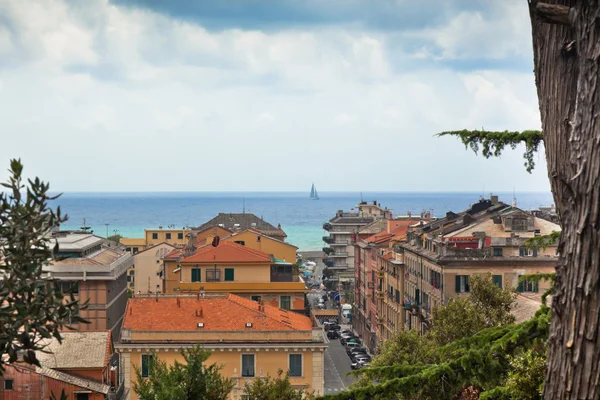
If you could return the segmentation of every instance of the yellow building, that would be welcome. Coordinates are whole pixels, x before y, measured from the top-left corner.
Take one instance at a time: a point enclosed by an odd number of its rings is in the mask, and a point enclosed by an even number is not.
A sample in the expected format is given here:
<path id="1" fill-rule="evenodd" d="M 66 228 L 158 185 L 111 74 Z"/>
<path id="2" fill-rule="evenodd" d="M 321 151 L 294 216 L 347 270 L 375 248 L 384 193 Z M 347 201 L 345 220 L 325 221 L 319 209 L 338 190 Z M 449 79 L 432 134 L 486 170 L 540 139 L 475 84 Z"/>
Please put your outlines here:
<path id="1" fill-rule="evenodd" d="M 388 252 L 378 257 L 377 283 L 375 295 L 377 304 L 377 313 L 376 317 L 377 323 L 376 337 L 379 346 L 384 342 L 392 337 L 398 331 L 403 329 L 405 319 L 404 314 L 403 296 L 404 290 L 404 263 L 401 255 L 388 250 Z"/>
<path id="2" fill-rule="evenodd" d="M 134 260 L 133 267 L 128 272 L 128 286 L 134 293 L 145 294 L 150 293 L 150 294 L 162 291 L 162 280 L 160 276 L 162 269 L 162 257 L 172 251 L 175 247 L 167 243 L 160 243 L 145 250 L 137 253 L 133 256 Z"/>
<path id="3" fill-rule="evenodd" d="M 223 238 L 224 241 L 232 241 L 252 249 L 264 252 L 271 255 L 276 259 L 285 262 L 292 263 L 296 263 L 296 251 L 299 249 L 295 246 L 277 239 L 270 237 L 255 229 L 251 228 L 242 232 L 236 233 Z"/>
<path id="4" fill-rule="evenodd" d="M 145 250 L 160 243 L 167 243 L 173 245 L 185 245 L 188 241 L 188 234 L 190 233 L 190 229 L 186 228 L 174 229 L 164 229 L 160 227 L 157 229 L 144 229 L 144 238 L 121 238 L 120 243 L 126 247 L 128 251 L 130 251 L 132 255 Z"/>
<path id="5" fill-rule="evenodd" d="M 266 252 L 256 250 L 234 242 L 225 240 L 215 247 L 210 244 L 196 247 L 189 244 L 183 249 L 176 249 L 163 257 L 163 293 L 174 294 L 185 292 L 224 293 L 234 293 L 252 300 L 262 300 L 267 303 L 280 308 L 301 312 L 305 312 L 305 295 L 307 291 L 304 283 L 294 272 L 294 264 L 276 260 Z"/>
<path id="6" fill-rule="evenodd" d="M 169 364 L 175 361 L 184 362 L 179 349 L 197 344 L 212 352 L 207 362 L 224 365 L 221 374 L 234 380 L 235 386 L 229 396 L 232 400 L 241 399 L 245 382 L 268 376 L 276 376 L 279 369 L 289 371 L 291 384 L 298 389 L 304 389 L 319 395 L 324 394 L 324 352 L 327 346 L 321 329 L 313 328 L 310 318 L 298 314 L 252 301 L 232 294 L 220 295 L 144 298 L 129 299 L 120 341 L 115 347 L 120 354 L 125 384 L 130 399 L 138 399 L 132 388 L 136 379 L 135 368 L 140 368 L 143 376 L 149 374 L 148 365 L 150 357 L 155 356 Z"/>

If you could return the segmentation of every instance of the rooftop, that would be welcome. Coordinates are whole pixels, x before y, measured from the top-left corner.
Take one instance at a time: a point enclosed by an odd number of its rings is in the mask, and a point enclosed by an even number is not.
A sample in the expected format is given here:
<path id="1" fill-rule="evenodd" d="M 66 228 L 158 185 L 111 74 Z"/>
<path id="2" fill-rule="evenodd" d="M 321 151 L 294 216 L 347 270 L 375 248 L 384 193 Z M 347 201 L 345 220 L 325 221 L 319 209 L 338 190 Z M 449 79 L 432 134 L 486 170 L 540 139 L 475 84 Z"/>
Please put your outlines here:
<path id="1" fill-rule="evenodd" d="M 228 241 L 222 241 L 217 247 L 213 247 L 212 244 L 206 244 L 196 249 L 193 255 L 186 257 L 184 255 L 180 262 L 212 263 L 217 262 L 223 263 L 232 262 L 256 262 L 269 263 L 273 261 L 268 253 L 252 249 L 234 242 Z M 177 259 L 185 254 L 185 249 L 176 248 L 163 257 L 169 259 Z"/>
<path id="2" fill-rule="evenodd" d="M 110 386 L 87 379 L 75 376 L 45 367 L 40 368 L 36 366 L 35 371 L 40 375 L 63 382 L 99 393 L 108 394 L 110 390 Z"/>
<path id="3" fill-rule="evenodd" d="M 103 368 L 108 365 L 111 352 L 111 338 L 110 331 L 89 331 L 85 332 L 73 331 L 66 331 L 61 333 L 63 338 L 61 344 L 55 339 L 43 339 L 42 342 L 47 345 L 46 349 L 49 353 L 38 351 L 36 355 L 42 366 L 47 368 L 58 369 L 99 368 Z"/>
<path id="4" fill-rule="evenodd" d="M 53 241 L 57 243 L 61 252 L 78 252 L 102 243 L 103 239 L 92 234 L 86 233 L 60 232 L 60 231 L 53 234 Z"/>
<path id="5" fill-rule="evenodd" d="M 200 226 L 192 229 L 195 231 L 203 231 L 208 228 L 216 226 L 220 226 L 231 231 L 236 231 L 245 230 L 249 228 L 255 228 L 268 235 L 269 236 L 283 238 L 287 236 L 280 226 L 276 227 L 273 225 L 251 213 L 219 213 L 217 216 Z"/>
<path id="6" fill-rule="evenodd" d="M 193 297 L 177 297 L 135 298 L 128 301 L 123 328 L 135 331 L 199 331 L 198 322 L 204 323 L 201 331 L 215 331 L 219 332 L 246 331 L 312 331 L 312 324 L 310 318 L 297 313 L 268 305 L 260 306 L 257 302 L 231 294 L 217 296 L 208 296 L 203 298 Z M 248 322 L 252 322 L 252 327 L 245 326 Z"/>

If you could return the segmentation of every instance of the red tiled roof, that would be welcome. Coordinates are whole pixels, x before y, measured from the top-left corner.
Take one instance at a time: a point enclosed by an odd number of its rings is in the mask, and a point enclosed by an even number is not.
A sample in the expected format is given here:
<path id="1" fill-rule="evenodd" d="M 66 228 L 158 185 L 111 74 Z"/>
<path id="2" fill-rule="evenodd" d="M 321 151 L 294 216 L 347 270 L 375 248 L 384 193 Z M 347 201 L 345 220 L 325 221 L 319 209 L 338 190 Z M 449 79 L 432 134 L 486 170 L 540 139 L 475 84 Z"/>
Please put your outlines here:
<path id="1" fill-rule="evenodd" d="M 272 262 L 271 258 L 269 254 L 261 251 L 255 250 L 233 242 L 226 241 L 222 241 L 216 248 L 211 245 L 206 245 L 197 249 L 193 255 L 184 258 L 181 262 L 267 262 Z"/>
<path id="2" fill-rule="evenodd" d="M 308 331 L 312 330 L 312 323 L 308 317 L 272 306 L 264 305 L 264 311 L 260 311 L 257 302 L 231 294 L 225 296 L 201 298 L 191 297 L 159 297 L 157 302 L 155 298 L 141 298 L 129 299 L 127 305 L 123 327 L 136 331 L 198 331 L 197 322 L 204 322 L 203 331 Z M 253 328 L 246 328 L 247 322 L 253 322 Z M 203 316 L 197 316 L 197 310 Z"/>
<path id="3" fill-rule="evenodd" d="M 393 254 L 390 252 L 387 253 L 382 256 L 383 259 L 390 260 L 394 258 Z"/>

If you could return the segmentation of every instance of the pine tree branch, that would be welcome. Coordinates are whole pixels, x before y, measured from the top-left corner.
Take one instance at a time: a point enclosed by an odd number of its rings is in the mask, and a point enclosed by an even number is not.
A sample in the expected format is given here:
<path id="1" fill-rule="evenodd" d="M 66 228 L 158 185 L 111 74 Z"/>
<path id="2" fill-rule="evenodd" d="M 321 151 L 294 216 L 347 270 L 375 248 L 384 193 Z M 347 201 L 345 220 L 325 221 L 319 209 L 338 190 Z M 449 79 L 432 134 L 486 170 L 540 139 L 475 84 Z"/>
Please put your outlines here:
<path id="1" fill-rule="evenodd" d="M 448 131 L 439 133 L 435 136 L 454 136 L 459 137 L 466 148 L 470 147 L 477 155 L 481 146 L 482 154 L 485 158 L 495 157 L 499 157 L 504 149 L 507 145 L 514 149 L 520 144 L 524 142 L 526 150 L 524 154 L 526 170 L 531 173 L 535 165 L 533 156 L 539 149 L 539 144 L 543 142 L 543 135 L 541 131 L 531 130 L 520 132 L 503 131 L 465 130 L 459 131 Z"/>

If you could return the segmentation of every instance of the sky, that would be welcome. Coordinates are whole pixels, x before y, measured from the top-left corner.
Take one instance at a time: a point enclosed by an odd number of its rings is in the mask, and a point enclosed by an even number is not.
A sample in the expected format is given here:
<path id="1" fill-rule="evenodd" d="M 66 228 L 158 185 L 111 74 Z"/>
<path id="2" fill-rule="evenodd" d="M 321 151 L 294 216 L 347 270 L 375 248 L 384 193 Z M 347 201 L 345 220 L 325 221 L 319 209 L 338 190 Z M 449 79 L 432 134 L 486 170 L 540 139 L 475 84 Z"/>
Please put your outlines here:
<path id="1" fill-rule="evenodd" d="M 0 0 L 0 179 L 5 182 L 10 158 L 22 158 L 27 176 L 39 176 L 58 191 L 309 191 L 312 182 L 322 191 L 550 191 L 543 150 L 531 175 L 523 167 L 523 149 L 509 150 L 500 158 L 487 160 L 465 149 L 458 139 L 434 137 L 437 132 L 462 129 L 511 130 L 540 129 L 540 117 L 534 80 L 529 17 L 525 0 L 218 0 L 115 0 Z"/>

